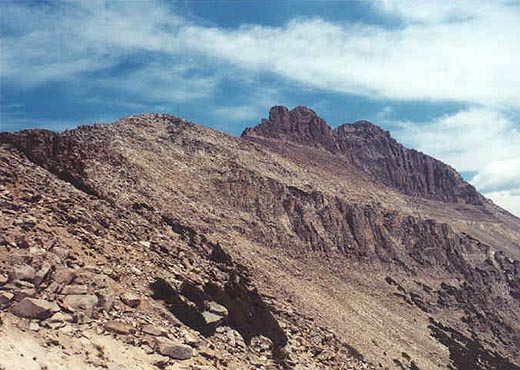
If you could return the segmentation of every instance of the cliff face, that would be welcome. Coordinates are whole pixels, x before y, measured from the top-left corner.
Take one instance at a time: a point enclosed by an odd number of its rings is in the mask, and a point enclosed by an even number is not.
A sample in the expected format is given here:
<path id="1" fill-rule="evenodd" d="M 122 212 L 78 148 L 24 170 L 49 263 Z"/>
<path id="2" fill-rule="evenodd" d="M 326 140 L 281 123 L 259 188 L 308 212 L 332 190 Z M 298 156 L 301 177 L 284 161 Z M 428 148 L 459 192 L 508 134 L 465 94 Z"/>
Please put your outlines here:
<path id="1" fill-rule="evenodd" d="M 26 243 L 46 248 L 45 239 L 51 236 L 65 245 L 72 237 L 59 234 L 63 227 L 80 238 L 75 253 L 79 261 L 93 259 L 103 267 L 115 258 L 124 266 L 146 266 L 146 274 L 127 285 L 125 279 L 115 280 L 113 289 L 134 289 L 143 297 L 153 297 L 145 312 L 169 312 L 168 320 L 180 320 L 181 326 L 206 337 L 207 343 L 246 367 L 256 363 L 282 368 L 340 369 L 347 362 L 354 368 L 430 369 L 451 367 L 457 369 L 517 369 L 520 362 L 520 284 L 520 262 L 515 259 L 520 248 L 520 220 L 497 210 L 449 167 L 432 158 L 399 145 L 388 133 L 365 121 L 332 129 L 309 108 L 273 107 L 268 119 L 237 138 L 167 115 L 152 114 L 128 117 L 111 125 L 85 126 L 59 134 L 38 130 L 0 134 L 2 145 L 2 186 L 9 192 L 3 226 L 11 251 L 19 250 L 9 243 L 24 233 L 24 222 L 14 222 L 26 212 L 40 216 L 42 206 L 50 229 L 32 228 L 25 233 Z M 98 321 L 107 315 L 143 325 L 138 315 L 99 307 Z M 210 301 L 225 307 L 227 317 L 210 325 L 203 320 L 210 318 Z M 19 189 L 35 188 L 43 200 L 30 203 Z M 35 296 L 60 301 L 64 295 L 37 288 Z M 210 366 L 226 369 L 230 362 L 212 359 Z M 244 345 L 231 346 L 222 336 L 242 339 Z M 7 273 L 11 262 L 5 254 L 2 267 Z M 52 199 L 68 198 L 62 207 Z M 171 335 L 180 339 L 179 332 L 172 328 Z"/>
<path id="2" fill-rule="evenodd" d="M 242 137 L 251 139 L 260 137 L 294 142 L 306 145 L 322 147 L 334 153 L 344 155 L 357 167 L 366 173 L 371 175 L 378 181 L 395 188 L 406 194 L 457 203 L 458 202 L 478 205 L 484 203 L 485 199 L 453 169 L 440 161 L 416 151 L 407 149 L 392 138 L 389 133 L 367 121 L 360 121 L 353 124 L 343 124 L 333 130 L 326 122 L 310 109 L 303 107 L 297 107 L 290 111 L 285 107 L 276 106 L 272 108 L 269 115 L 269 120 L 264 120 L 258 125 L 243 132 Z"/>

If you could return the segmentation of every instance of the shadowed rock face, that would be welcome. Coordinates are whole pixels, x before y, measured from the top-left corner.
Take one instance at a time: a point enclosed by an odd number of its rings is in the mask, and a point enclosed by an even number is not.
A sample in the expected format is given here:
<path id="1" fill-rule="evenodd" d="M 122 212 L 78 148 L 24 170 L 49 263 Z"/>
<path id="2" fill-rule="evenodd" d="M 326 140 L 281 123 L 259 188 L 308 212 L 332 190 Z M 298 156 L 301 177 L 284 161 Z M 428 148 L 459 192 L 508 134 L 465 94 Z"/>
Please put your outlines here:
<path id="1" fill-rule="evenodd" d="M 423 196 L 433 199 L 457 203 L 482 204 L 485 200 L 470 184 L 466 183 L 454 169 L 435 159 L 414 150 L 407 149 L 392 138 L 389 133 L 367 121 L 359 121 L 353 124 L 342 124 L 334 130 L 312 110 L 304 107 L 297 107 L 290 111 L 285 107 L 277 106 L 270 109 L 269 120 L 263 119 L 260 124 L 243 132 L 242 137 L 252 139 L 260 137 L 288 141 L 306 145 L 324 148 L 334 153 L 344 155 L 357 167 L 385 184 L 410 195 Z"/>
<path id="2" fill-rule="evenodd" d="M 221 321 L 238 333 L 247 347 L 260 343 L 277 359 L 272 366 L 300 365 L 304 368 L 341 368 L 346 358 L 342 351 L 359 352 L 377 366 L 402 369 L 457 368 L 493 369 L 504 364 L 513 368 L 520 362 L 519 260 L 520 220 L 493 206 L 451 168 L 436 160 L 399 144 L 384 130 L 364 120 L 332 129 L 309 108 L 272 107 L 268 118 L 236 138 L 168 115 L 147 114 L 124 118 L 116 123 L 81 127 L 61 133 L 36 130 L 0 134 L 0 198 L 5 209 L 0 225 L 13 245 L 26 246 L 45 239 L 35 220 L 23 218 L 29 211 L 41 218 L 40 206 L 50 203 L 50 221 L 65 217 L 59 231 L 82 235 L 95 226 L 96 238 L 82 237 L 90 244 L 75 253 L 76 260 L 104 254 L 124 265 L 132 263 L 154 272 L 141 282 L 154 293 L 157 312 L 176 317 L 181 323 L 205 335 L 207 340 L 218 340 L 221 329 L 207 323 L 204 315 L 211 300 L 227 308 L 229 315 Z M 123 240 L 123 252 L 116 253 L 102 242 L 116 243 L 108 238 L 110 230 Z M 139 245 L 152 254 L 134 255 L 135 241 L 152 240 Z M 39 194 L 17 198 L 20 189 L 33 187 Z M 71 194 L 76 196 L 58 207 L 52 199 Z M 249 358 L 246 349 L 230 350 L 234 357 Z M 90 247 L 92 239 L 98 241 L 94 250 Z"/>

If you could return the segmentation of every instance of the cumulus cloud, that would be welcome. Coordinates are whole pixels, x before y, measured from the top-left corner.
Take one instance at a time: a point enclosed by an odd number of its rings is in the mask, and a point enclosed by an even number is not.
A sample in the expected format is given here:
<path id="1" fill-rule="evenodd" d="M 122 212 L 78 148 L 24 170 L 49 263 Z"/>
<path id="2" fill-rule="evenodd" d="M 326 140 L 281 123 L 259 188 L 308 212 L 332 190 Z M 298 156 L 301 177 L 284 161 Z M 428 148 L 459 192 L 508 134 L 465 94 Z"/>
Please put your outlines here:
<path id="1" fill-rule="evenodd" d="M 483 192 L 492 191 L 497 191 L 513 189 L 520 189 L 520 152 L 519 156 L 515 158 L 493 161 L 485 165 L 471 181 L 478 188 Z"/>
<path id="2" fill-rule="evenodd" d="M 485 193 L 483 194 L 505 209 L 516 215 L 520 215 L 520 191 L 516 190 L 503 190 L 505 191 L 500 191 Z"/>
<path id="3" fill-rule="evenodd" d="M 421 6 L 385 1 L 375 3 L 383 12 L 404 18 L 402 26 L 394 28 L 356 23 L 339 24 L 317 18 L 292 20 L 282 27 L 271 27 L 256 25 L 243 26 L 237 29 L 223 29 L 194 24 L 176 14 L 162 2 L 110 2 L 96 1 L 76 3 L 64 2 L 35 8 L 19 3 L 10 3 L 3 18 L 12 20 L 4 27 L 12 31 L 3 37 L 2 74 L 5 78 L 16 76 L 17 80 L 35 83 L 108 67 L 138 51 L 157 52 L 173 57 L 184 53 L 221 61 L 249 71 L 267 71 L 312 87 L 372 97 L 412 100 L 454 100 L 508 108 L 520 108 L 520 74 L 517 67 L 520 63 L 520 5 L 504 2 L 489 2 L 476 6 L 462 2 L 457 6 L 436 2 L 421 2 Z M 424 19 L 430 13 L 437 22 L 413 22 L 409 20 Z M 20 24 L 27 24 L 26 19 L 33 19 L 30 27 L 21 29 Z M 455 21 L 445 13 L 462 15 Z"/>

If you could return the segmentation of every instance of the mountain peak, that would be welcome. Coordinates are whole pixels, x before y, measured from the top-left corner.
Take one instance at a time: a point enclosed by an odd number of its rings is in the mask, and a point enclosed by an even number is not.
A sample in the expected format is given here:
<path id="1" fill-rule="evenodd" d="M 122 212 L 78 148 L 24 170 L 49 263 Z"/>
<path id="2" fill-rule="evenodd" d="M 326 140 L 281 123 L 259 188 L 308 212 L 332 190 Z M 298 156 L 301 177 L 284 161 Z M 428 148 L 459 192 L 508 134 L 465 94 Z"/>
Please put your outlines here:
<path id="1" fill-rule="evenodd" d="M 296 107 L 291 110 L 283 106 L 275 106 L 270 109 L 269 119 L 263 119 L 259 125 L 245 130 L 242 135 L 243 138 L 264 143 L 272 139 L 322 148 L 336 155 L 346 157 L 352 164 L 385 184 L 406 194 L 457 203 L 481 204 L 484 198 L 451 167 L 427 155 L 406 148 L 391 137 L 389 132 L 366 120 L 341 125 L 333 130 L 328 124 L 311 109 L 303 106 Z"/>
<path id="2" fill-rule="evenodd" d="M 332 128 L 310 108 L 302 106 L 298 106 L 290 110 L 284 106 L 273 106 L 269 112 L 269 119 L 262 119 L 261 123 L 254 127 L 248 128 L 242 133 L 242 137 L 262 137 L 280 139 L 301 143 L 324 146 L 329 147 L 333 142 Z"/>

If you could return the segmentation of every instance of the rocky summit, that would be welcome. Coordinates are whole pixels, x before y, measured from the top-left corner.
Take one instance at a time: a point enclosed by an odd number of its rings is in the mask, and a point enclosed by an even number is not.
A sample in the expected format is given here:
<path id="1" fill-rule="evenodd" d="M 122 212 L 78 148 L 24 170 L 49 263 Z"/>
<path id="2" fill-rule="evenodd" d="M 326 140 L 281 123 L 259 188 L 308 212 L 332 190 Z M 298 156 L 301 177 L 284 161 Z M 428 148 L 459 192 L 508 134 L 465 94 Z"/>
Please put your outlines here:
<path id="1" fill-rule="evenodd" d="M 39 129 L 0 133 L 0 369 L 200 369 L 288 369 L 507 370 L 520 368 L 520 220 L 483 197 L 450 166 L 398 143 L 388 133 L 370 122 L 361 121 L 332 128 L 310 108 L 272 107 L 267 118 L 236 137 L 165 114 L 148 114 L 126 117 L 112 124 L 87 125 L 59 133 Z"/>

